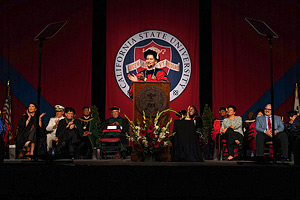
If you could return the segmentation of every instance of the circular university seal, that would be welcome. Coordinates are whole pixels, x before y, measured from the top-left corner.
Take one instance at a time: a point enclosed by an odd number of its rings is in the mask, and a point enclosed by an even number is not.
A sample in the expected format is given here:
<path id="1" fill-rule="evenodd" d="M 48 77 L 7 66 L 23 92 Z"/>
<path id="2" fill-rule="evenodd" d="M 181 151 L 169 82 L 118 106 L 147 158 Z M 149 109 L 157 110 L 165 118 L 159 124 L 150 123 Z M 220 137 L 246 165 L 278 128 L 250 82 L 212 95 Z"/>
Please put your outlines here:
<path id="1" fill-rule="evenodd" d="M 147 30 L 135 34 L 125 41 L 120 48 L 116 56 L 114 65 L 115 77 L 118 85 L 125 95 L 129 97 L 129 91 L 131 82 L 126 75 L 130 74 L 136 74 L 147 68 L 143 54 L 144 51 L 151 49 L 157 52 L 160 57 L 160 61 L 155 67 L 162 69 L 167 73 L 168 79 L 171 83 L 170 88 L 170 101 L 174 100 L 184 91 L 188 84 L 190 79 L 192 66 L 190 57 L 187 49 L 179 39 L 169 33 L 158 30 Z"/>
<path id="2" fill-rule="evenodd" d="M 158 113 L 156 112 L 160 112 L 166 109 L 167 103 L 166 104 L 167 97 L 163 90 L 162 91 L 159 87 L 153 86 L 148 86 L 140 90 L 136 97 L 136 104 L 137 108 L 141 114 L 144 110 L 146 116 L 154 116 Z"/>

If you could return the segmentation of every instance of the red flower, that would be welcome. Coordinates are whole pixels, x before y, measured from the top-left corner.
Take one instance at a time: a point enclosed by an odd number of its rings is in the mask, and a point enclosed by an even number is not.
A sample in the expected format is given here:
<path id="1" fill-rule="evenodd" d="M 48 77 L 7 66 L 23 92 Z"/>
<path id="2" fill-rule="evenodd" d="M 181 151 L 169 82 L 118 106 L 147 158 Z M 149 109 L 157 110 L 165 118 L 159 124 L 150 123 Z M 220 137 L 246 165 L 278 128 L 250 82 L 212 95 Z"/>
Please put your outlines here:
<path id="1" fill-rule="evenodd" d="M 140 143 L 142 143 L 143 140 L 141 138 L 137 141 Z"/>
<path id="2" fill-rule="evenodd" d="M 149 121 L 149 119 L 147 118 L 145 118 L 144 121 Z"/>
<path id="3" fill-rule="evenodd" d="M 133 141 L 132 145 L 133 143 L 133 146 L 137 145 L 137 142 L 135 141 Z"/>
<path id="4" fill-rule="evenodd" d="M 144 130 L 140 130 L 139 134 L 141 137 L 146 136 L 146 131 Z"/>
<path id="5" fill-rule="evenodd" d="M 170 137 L 168 136 L 171 134 L 167 133 L 165 135 L 166 137 Z"/>
<path id="6" fill-rule="evenodd" d="M 142 147 L 137 147 L 136 150 L 140 152 L 144 152 L 143 151 Z"/>
<path id="7" fill-rule="evenodd" d="M 153 142 L 149 141 L 151 142 L 148 142 L 148 146 L 150 147 L 153 146 Z"/>
<path id="8" fill-rule="evenodd" d="M 152 132 L 151 134 L 149 134 L 150 139 L 151 138 L 155 138 L 155 136 Z"/>
<path id="9" fill-rule="evenodd" d="M 152 124 L 150 124 L 147 129 L 148 133 L 151 133 L 149 134 L 153 133 L 154 129 L 154 125 Z"/>
<path id="10" fill-rule="evenodd" d="M 170 144 L 170 147 L 172 147 L 172 143 L 170 142 L 169 146 Z"/>
<path id="11" fill-rule="evenodd" d="M 155 142 L 154 147 L 155 149 L 159 148 L 159 143 L 157 142 Z"/>

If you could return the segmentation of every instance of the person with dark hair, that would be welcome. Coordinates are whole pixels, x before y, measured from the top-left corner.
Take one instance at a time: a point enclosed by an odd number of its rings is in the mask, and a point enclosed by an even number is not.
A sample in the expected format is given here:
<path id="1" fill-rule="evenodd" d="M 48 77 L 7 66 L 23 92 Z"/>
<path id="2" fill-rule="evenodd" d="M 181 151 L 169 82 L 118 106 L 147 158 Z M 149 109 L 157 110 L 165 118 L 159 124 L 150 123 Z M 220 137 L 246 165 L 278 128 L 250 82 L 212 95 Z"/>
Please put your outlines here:
<path id="1" fill-rule="evenodd" d="M 190 105 L 187 110 L 187 114 L 185 119 L 188 120 L 194 120 L 194 123 L 196 128 L 196 132 L 199 132 L 200 134 L 203 124 L 203 122 L 201 117 L 198 112 L 196 107 L 194 105 Z"/>
<path id="2" fill-rule="evenodd" d="M 80 139 L 79 152 L 79 156 L 83 156 L 84 158 L 91 159 L 93 154 L 93 150 L 95 145 L 96 139 L 99 138 L 99 133 L 97 127 L 97 121 L 92 117 L 90 107 L 86 106 L 85 105 L 82 109 L 83 113 L 83 116 L 79 118 L 80 121 L 84 132 L 81 138 Z"/>
<path id="3" fill-rule="evenodd" d="M 164 70 L 157 68 L 156 69 L 156 64 L 160 61 L 160 57 L 158 53 L 156 51 L 149 48 L 144 53 L 144 57 L 146 61 L 146 66 L 148 67 L 144 70 L 135 75 L 136 74 L 128 74 L 128 78 L 133 82 L 143 81 L 150 82 L 168 82 L 168 78 L 166 73 Z M 129 95 L 132 99 L 133 94 L 132 85 L 130 85 Z"/>
<path id="4" fill-rule="evenodd" d="M 219 110 L 220 118 L 218 120 L 222 122 L 226 117 L 227 119 L 227 109 L 224 107 L 220 107 Z"/>
<path id="5" fill-rule="evenodd" d="M 249 154 L 252 158 L 254 155 L 254 153 L 256 149 L 256 144 L 255 137 L 256 133 L 255 128 L 255 122 L 256 114 L 252 111 L 251 110 L 248 114 L 248 117 L 243 123 L 244 140 L 243 147 L 244 153 L 249 150 L 251 151 L 251 154 Z M 246 155 L 245 153 L 244 155 Z"/>
<path id="6" fill-rule="evenodd" d="M 56 154 L 63 154 L 69 156 L 77 158 L 76 152 L 78 151 L 79 140 L 83 134 L 82 124 L 81 126 L 80 120 L 76 119 L 75 118 L 75 114 L 76 114 L 74 109 L 70 107 L 66 107 L 65 110 L 65 118 L 59 121 L 59 123 L 57 129 L 56 134 L 58 138 L 58 144 L 56 150 Z"/>
<path id="7" fill-rule="evenodd" d="M 229 161 L 234 160 L 234 145 L 238 145 L 239 149 L 243 148 L 242 147 L 241 141 L 243 140 L 243 136 L 242 123 L 242 119 L 240 116 L 236 116 L 236 107 L 233 105 L 229 105 L 227 108 L 227 110 L 228 118 L 224 119 L 221 128 L 221 132 L 224 136 L 226 138 L 227 142 L 228 153 L 229 155 L 227 159 Z"/>
<path id="8" fill-rule="evenodd" d="M 294 153 L 294 164 L 298 166 L 300 165 L 300 116 L 297 116 L 295 120 L 294 121 L 294 125 L 295 123 L 294 129 L 290 130 L 290 134 L 293 136 L 292 139 L 292 145 Z M 290 113 L 293 114 L 295 113 Z"/>
<path id="9" fill-rule="evenodd" d="M 29 155 L 33 155 L 34 153 L 34 149 L 37 148 L 40 155 L 46 153 L 46 142 L 45 144 L 46 137 L 45 126 L 44 128 L 42 121 L 42 117 L 47 113 L 42 113 L 39 117 L 37 113 L 36 114 L 37 108 L 36 104 L 32 103 L 29 103 L 26 112 L 21 118 L 19 121 L 17 128 L 16 141 L 16 148 L 17 154 L 21 159 L 26 154 L 27 154 L 29 150 Z M 39 146 L 37 147 L 36 145 L 38 141 Z M 36 127 L 36 126 L 38 126 L 38 131 Z M 36 134 L 39 133 L 39 135 Z"/>
<path id="10" fill-rule="evenodd" d="M 280 116 L 274 116 L 274 121 L 275 119 L 274 126 L 275 130 L 272 130 L 272 113 L 271 104 L 266 104 L 264 112 L 265 116 L 260 116 L 256 118 L 255 128 L 257 132 L 256 137 L 256 155 L 258 160 L 260 161 L 263 159 L 264 153 L 264 148 L 265 142 L 273 140 L 272 139 L 273 135 L 275 135 L 276 142 L 279 142 L 281 146 L 282 154 L 282 161 L 286 161 L 288 156 L 288 140 L 287 136 L 284 132 L 284 125 L 282 121 Z"/>
<path id="11" fill-rule="evenodd" d="M 288 152 L 288 156 L 291 160 L 291 153 L 295 151 L 293 149 L 294 145 L 293 144 L 294 140 L 294 136 L 293 131 L 296 127 L 295 120 L 296 119 L 298 114 L 297 111 L 292 110 L 292 111 L 287 112 L 288 116 L 288 121 L 284 123 L 284 127 L 285 127 L 284 131 L 287 135 L 289 143 Z"/>
<path id="12" fill-rule="evenodd" d="M 256 118 L 260 116 L 264 115 L 264 110 L 260 108 L 254 113 L 256 114 Z"/>

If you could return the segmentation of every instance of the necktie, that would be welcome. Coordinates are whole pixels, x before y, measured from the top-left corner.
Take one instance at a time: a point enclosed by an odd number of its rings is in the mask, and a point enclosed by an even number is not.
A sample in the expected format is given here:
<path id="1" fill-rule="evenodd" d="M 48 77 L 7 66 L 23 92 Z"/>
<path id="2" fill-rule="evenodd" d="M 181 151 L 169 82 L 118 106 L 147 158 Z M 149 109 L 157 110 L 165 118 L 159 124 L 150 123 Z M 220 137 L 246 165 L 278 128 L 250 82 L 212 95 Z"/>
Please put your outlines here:
<path id="1" fill-rule="evenodd" d="M 268 130 L 272 130 L 272 126 L 271 121 L 269 116 L 268 118 Z"/>

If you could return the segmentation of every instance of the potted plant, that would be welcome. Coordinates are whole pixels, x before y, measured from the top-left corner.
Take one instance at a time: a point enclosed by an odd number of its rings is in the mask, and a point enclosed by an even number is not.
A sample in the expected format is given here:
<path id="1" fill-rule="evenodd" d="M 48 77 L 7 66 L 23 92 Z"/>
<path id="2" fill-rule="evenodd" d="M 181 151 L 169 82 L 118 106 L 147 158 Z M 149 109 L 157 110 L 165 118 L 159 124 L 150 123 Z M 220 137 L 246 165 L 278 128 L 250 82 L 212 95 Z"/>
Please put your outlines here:
<path id="1" fill-rule="evenodd" d="M 211 138 L 210 135 L 213 124 L 213 113 L 207 103 L 204 108 L 203 115 L 202 114 L 203 126 L 202 130 L 203 134 L 203 150 L 204 158 L 206 159 L 210 159 L 211 156 L 210 155 L 209 148 L 210 150 L 209 146 Z"/>

